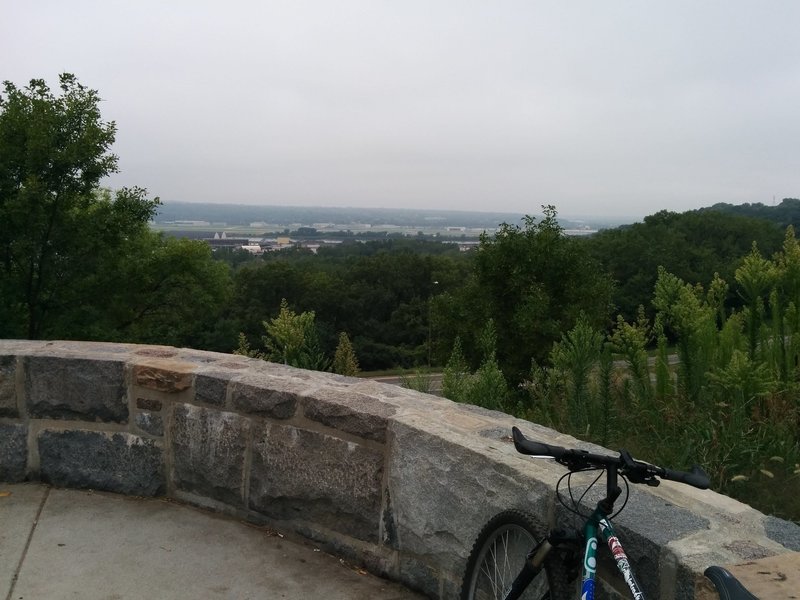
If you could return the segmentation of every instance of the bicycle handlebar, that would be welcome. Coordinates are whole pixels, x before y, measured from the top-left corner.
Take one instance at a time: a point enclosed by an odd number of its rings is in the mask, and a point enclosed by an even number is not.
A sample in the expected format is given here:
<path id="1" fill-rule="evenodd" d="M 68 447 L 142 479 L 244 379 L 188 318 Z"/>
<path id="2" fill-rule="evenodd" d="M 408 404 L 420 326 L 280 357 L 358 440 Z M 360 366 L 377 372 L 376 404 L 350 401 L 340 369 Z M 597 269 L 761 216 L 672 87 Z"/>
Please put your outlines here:
<path id="1" fill-rule="evenodd" d="M 660 475 L 662 479 L 674 481 L 682 483 L 701 489 L 708 489 L 710 482 L 708 476 L 700 466 L 694 465 L 690 472 L 676 471 L 669 469 L 663 469 L 664 473 Z"/>
<path id="2" fill-rule="evenodd" d="M 644 483 L 650 485 L 658 485 L 658 478 L 679 482 L 701 489 L 706 489 L 711 485 L 708 477 L 701 467 L 695 465 L 690 472 L 678 471 L 661 467 L 633 459 L 627 451 L 623 450 L 615 456 L 596 454 L 577 449 L 569 449 L 527 439 L 517 427 L 512 427 L 512 436 L 516 450 L 522 454 L 551 457 L 573 471 L 582 470 L 588 468 L 601 468 L 616 467 L 619 473 L 625 476 L 633 483 Z"/>

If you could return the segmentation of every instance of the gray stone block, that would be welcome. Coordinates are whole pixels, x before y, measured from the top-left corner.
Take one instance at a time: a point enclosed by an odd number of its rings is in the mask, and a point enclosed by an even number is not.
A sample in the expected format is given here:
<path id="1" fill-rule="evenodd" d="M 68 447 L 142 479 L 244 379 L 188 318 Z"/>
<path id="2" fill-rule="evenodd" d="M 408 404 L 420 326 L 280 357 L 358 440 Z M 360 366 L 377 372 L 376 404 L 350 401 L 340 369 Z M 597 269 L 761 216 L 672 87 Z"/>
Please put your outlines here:
<path id="1" fill-rule="evenodd" d="M 263 387 L 257 384 L 253 385 L 237 381 L 231 383 L 231 400 L 234 408 L 248 414 L 279 419 L 287 419 L 292 417 L 295 413 L 298 401 L 297 395 L 291 392 L 267 387 Z"/>
<path id="2" fill-rule="evenodd" d="M 129 413 L 124 376 L 124 362 L 120 360 L 110 360 L 29 356 L 24 359 L 25 371 L 25 386 L 30 417 L 38 418 L 126 423 Z"/>
<path id="3" fill-rule="evenodd" d="M 14 418 L 19 417 L 19 413 L 17 405 L 17 400 L 15 380 L 16 366 L 16 360 L 14 356 L 0 356 L 0 417 L 9 417 Z"/>
<path id="4" fill-rule="evenodd" d="M 175 406 L 172 430 L 172 444 L 174 460 L 174 483 L 181 489 L 197 493 L 236 506 L 243 505 L 245 453 L 251 425 L 250 420 L 237 414 L 183 404 Z"/>
<path id="5" fill-rule="evenodd" d="M 456 433 L 448 433 L 445 425 L 440 426 L 435 435 L 404 423 L 394 422 L 392 426 L 389 481 L 393 519 L 396 524 L 399 550 L 404 554 L 416 555 L 430 564 L 438 564 L 454 575 L 463 573 L 469 551 L 483 526 L 497 513 L 510 509 L 525 510 L 538 520 L 544 529 L 553 499 L 551 489 L 544 483 L 521 473 L 510 465 L 518 459 L 509 456 L 509 463 L 487 460 L 482 447 L 464 446 Z"/>
<path id="6" fill-rule="evenodd" d="M 163 436 L 164 432 L 164 426 L 163 419 L 160 415 L 145 411 L 145 412 L 136 413 L 135 420 L 137 427 L 146 433 L 156 436 Z"/>
<path id="7" fill-rule="evenodd" d="M 764 520 L 764 526 L 767 536 L 771 539 L 781 544 L 785 547 L 796 552 L 800 552 L 800 526 L 793 522 L 788 521 L 772 516 L 766 516 Z"/>
<path id="8" fill-rule="evenodd" d="M 136 403 L 137 408 L 150 411 L 154 411 L 158 412 L 162 410 L 163 406 L 163 402 L 161 400 L 157 399 L 138 397 Z"/>
<path id="9" fill-rule="evenodd" d="M 630 497 L 623 511 L 615 520 L 615 527 L 621 531 L 628 528 L 636 528 L 636 534 L 654 545 L 654 549 L 658 546 L 665 546 L 669 543 L 680 539 L 691 533 L 708 529 L 709 524 L 708 520 L 697 515 L 686 509 L 674 505 L 660 497 L 647 493 L 631 483 L 630 488 Z M 602 480 L 597 487 L 601 493 L 605 492 Z M 621 508 L 623 498 L 616 505 L 617 509 Z M 594 504 L 583 503 L 588 507 L 594 508 Z"/>
<path id="10" fill-rule="evenodd" d="M 12 483 L 22 481 L 26 478 L 27 458 L 27 427 L 22 424 L 6 424 L 0 423 L 0 481 Z"/>
<path id="11" fill-rule="evenodd" d="M 277 519 L 296 519 L 309 521 L 362 540 L 377 542 L 381 517 L 381 483 L 383 472 L 383 454 L 370 448 L 320 433 L 285 425 L 265 423 L 255 428 L 250 490 L 250 508 Z"/>
<path id="12" fill-rule="evenodd" d="M 89 488 L 133 495 L 150 496 L 162 494 L 165 489 L 164 465 L 162 448 L 153 440 L 121 432 L 114 433 L 79 430 L 63 430 L 46 429 L 39 433 L 38 440 L 41 476 L 44 481 L 60 486 L 76 488 Z"/>
<path id="13" fill-rule="evenodd" d="M 226 400 L 227 388 L 229 382 L 230 374 L 225 373 L 217 375 L 199 374 L 195 375 L 195 397 L 196 401 L 216 406 L 223 406 Z"/>
<path id="14" fill-rule="evenodd" d="M 387 420 L 397 412 L 395 408 L 385 404 L 374 398 L 357 393 L 335 388 L 320 388 L 312 394 L 302 397 L 304 415 L 308 418 L 334 428 L 365 438 L 383 442 L 386 438 Z"/>

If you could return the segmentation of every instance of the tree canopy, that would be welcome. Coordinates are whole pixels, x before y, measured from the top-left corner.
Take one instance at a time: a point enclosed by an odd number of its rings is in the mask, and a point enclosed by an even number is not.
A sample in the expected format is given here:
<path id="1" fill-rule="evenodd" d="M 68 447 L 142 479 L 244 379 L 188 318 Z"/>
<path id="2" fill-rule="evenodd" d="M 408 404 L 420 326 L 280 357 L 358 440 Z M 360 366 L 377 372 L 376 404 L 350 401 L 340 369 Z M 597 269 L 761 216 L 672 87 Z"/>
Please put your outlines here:
<path id="1" fill-rule="evenodd" d="M 783 237 L 783 229 L 767 221 L 714 211 L 692 211 L 684 213 L 661 211 L 645 218 L 643 222 L 601 232 L 583 241 L 590 253 L 614 279 L 616 286 L 614 297 L 616 308 L 627 320 L 635 320 L 639 305 L 644 305 L 650 317 L 654 315 L 649 303 L 660 266 L 691 284 L 704 284 L 713 279 L 715 273 L 725 280 L 731 280 L 736 269 L 754 241 L 762 250 L 769 254 L 780 249 Z"/>
<path id="2" fill-rule="evenodd" d="M 121 339 L 133 341 L 183 342 L 187 327 L 178 323 L 181 315 L 199 322 L 198 315 L 219 304 L 227 286 L 225 265 L 214 265 L 205 244 L 173 243 L 151 233 L 148 225 L 161 203 L 140 187 L 124 188 L 113 192 L 100 188 L 101 179 L 117 170 L 117 158 L 110 150 L 115 138 L 116 124 L 102 120 L 99 93 L 80 84 L 73 74 L 61 74 L 58 91 L 52 91 L 43 79 L 34 79 L 23 89 L 6 80 L 0 99 L 0 336 L 34 338 L 75 337 L 86 339 Z M 187 289 L 187 279 L 193 280 L 196 303 L 169 297 Z M 164 319 L 164 311 L 172 306 L 181 309 Z M 170 261 L 158 259 L 169 254 Z"/>
<path id="3" fill-rule="evenodd" d="M 474 259 L 473 277 L 455 294 L 437 303 L 443 320 L 442 327 L 452 335 L 460 336 L 465 347 L 480 348 L 476 336 L 490 319 L 494 322 L 498 341 L 497 358 L 511 383 L 518 384 L 529 373 L 532 358 L 540 362 L 546 358 L 553 343 L 559 339 L 563 331 L 570 329 L 582 315 L 597 327 L 605 328 L 610 318 L 612 285 L 610 279 L 577 240 L 567 237 L 558 223 L 555 207 L 545 205 L 542 220 L 527 216 L 522 225 L 502 224 L 495 236 L 483 235 Z M 470 359 L 475 364 L 481 357 L 472 355 Z"/>

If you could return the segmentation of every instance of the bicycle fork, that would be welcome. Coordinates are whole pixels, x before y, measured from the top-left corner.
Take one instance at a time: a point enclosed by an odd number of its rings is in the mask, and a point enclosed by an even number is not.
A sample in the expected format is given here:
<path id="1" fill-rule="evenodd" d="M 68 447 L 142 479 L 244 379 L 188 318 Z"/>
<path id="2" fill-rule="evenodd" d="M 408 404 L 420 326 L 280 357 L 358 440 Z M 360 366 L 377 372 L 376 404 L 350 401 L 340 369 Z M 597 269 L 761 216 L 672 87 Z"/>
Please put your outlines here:
<path id="1" fill-rule="evenodd" d="M 553 549 L 567 546 L 573 548 L 578 546 L 582 537 L 579 532 L 570 533 L 564 530 L 553 530 L 528 554 L 522 570 L 512 584 L 504 600 L 517 600 L 533 580 L 543 569 L 545 561 Z"/>

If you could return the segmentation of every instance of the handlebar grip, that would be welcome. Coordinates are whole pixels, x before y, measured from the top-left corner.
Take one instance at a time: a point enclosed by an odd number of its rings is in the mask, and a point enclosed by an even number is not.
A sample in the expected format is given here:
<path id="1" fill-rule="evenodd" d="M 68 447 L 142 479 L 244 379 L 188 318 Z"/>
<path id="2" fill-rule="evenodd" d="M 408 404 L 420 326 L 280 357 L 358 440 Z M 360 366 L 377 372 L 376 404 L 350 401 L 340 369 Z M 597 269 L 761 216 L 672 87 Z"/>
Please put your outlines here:
<path id="1" fill-rule="evenodd" d="M 512 432 L 513 439 L 516 450 L 520 453 L 528 455 L 549 456 L 555 458 L 559 458 L 567 452 L 565 448 L 546 444 L 527 439 L 518 428 L 514 426 Z"/>
<path id="2" fill-rule="evenodd" d="M 660 475 L 662 479 L 674 481 L 690 485 L 699 489 L 708 489 L 710 485 L 710 481 L 707 475 L 701 467 L 695 464 L 690 472 L 675 471 L 668 469 L 664 469 L 664 473 Z"/>

